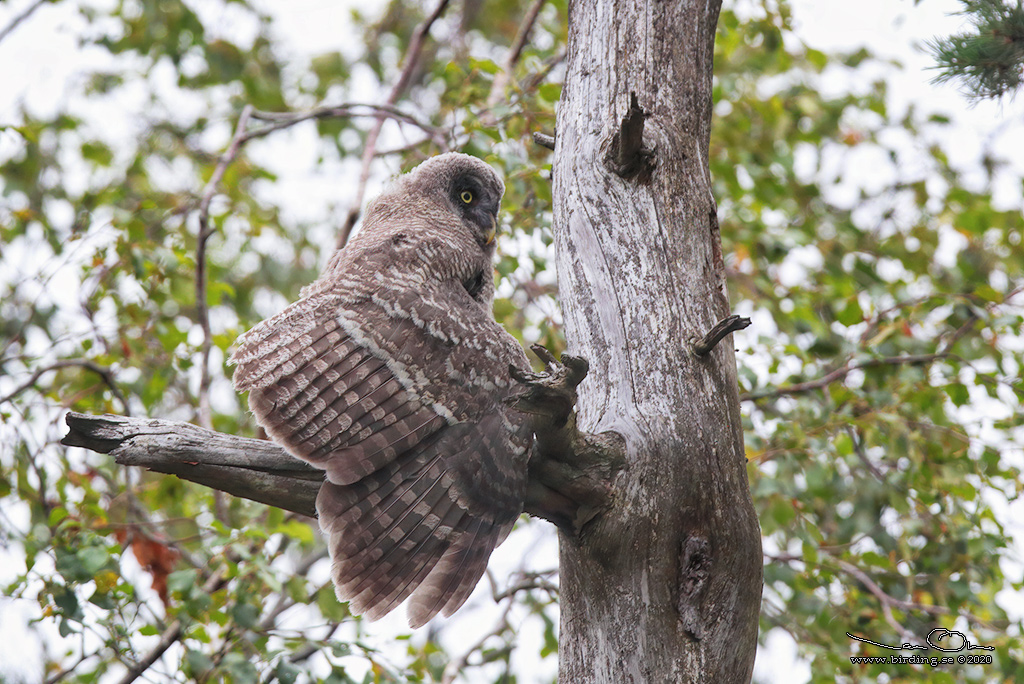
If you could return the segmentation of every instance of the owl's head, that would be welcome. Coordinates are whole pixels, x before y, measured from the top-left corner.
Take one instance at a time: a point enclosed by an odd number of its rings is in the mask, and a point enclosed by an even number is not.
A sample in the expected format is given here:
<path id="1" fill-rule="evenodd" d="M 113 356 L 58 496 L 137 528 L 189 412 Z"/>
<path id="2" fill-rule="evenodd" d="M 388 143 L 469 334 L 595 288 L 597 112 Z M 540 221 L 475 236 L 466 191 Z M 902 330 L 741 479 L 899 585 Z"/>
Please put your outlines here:
<path id="1" fill-rule="evenodd" d="M 429 159 L 398 179 L 393 190 L 429 202 L 442 205 L 443 209 L 459 218 L 484 250 L 490 252 L 497 228 L 497 215 L 504 190 L 504 184 L 496 172 L 488 164 L 477 158 L 463 153 L 446 153 Z"/>

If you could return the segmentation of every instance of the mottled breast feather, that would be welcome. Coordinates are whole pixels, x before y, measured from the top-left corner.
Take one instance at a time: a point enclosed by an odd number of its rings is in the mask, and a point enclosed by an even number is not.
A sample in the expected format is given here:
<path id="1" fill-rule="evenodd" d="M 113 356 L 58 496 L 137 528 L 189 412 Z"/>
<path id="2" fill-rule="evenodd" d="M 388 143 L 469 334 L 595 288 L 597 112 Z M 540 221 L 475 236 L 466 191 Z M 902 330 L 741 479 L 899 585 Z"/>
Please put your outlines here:
<path id="1" fill-rule="evenodd" d="M 529 367 L 520 345 L 493 319 L 493 220 L 504 187 L 494 171 L 480 160 L 457 153 L 431 158 L 398 181 L 369 206 L 361 232 L 330 263 L 321 278 L 304 290 L 301 299 L 241 336 L 233 356 L 235 389 L 249 392 L 249 405 L 258 423 L 293 455 L 323 469 L 327 477 L 316 502 L 321 527 L 328 539 L 336 591 L 355 613 L 378 619 L 409 597 L 409 622 L 417 628 L 440 612 L 449 616 L 464 603 L 485 570 L 491 551 L 504 539 L 522 510 L 532 434 L 523 416 L 502 403 L 513 389 L 507 366 Z"/>

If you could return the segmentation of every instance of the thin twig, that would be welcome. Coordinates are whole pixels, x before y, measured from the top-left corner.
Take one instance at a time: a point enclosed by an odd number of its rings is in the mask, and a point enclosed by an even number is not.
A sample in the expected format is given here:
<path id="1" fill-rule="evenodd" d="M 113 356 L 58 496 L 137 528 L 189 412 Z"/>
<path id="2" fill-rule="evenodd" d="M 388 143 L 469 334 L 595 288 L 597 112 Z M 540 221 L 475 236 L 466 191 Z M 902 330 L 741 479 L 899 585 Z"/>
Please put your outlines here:
<path id="1" fill-rule="evenodd" d="M 433 11 L 415 30 L 404 58 L 405 64 L 385 102 L 385 106 L 393 106 L 407 89 L 413 73 L 418 65 L 421 52 L 426 38 L 431 28 L 447 7 L 449 0 L 440 0 Z M 348 214 L 342 226 L 338 239 L 338 248 L 345 245 L 360 214 L 362 204 L 369 178 L 372 163 L 376 155 L 376 145 L 386 117 L 378 112 L 373 126 L 368 133 L 362 156 L 362 166 L 355 196 Z"/>
<path id="2" fill-rule="evenodd" d="M 886 476 L 872 463 L 865 452 L 863 442 L 859 437 L 857 431 L 851 426 L 846 426 L 846 431 L 851 440 L 854 452 L 860 461 L 879 482 L 886 483 Z"/>
<path id="3" fill-rule="evenodd" d="M 886 366 L 915 365 L 925 365 L 949 357 L 948 353 L 935 353 L 919 355 L 908 355 L 871 359 L 856 363 L 849 361 L 838 368 L 817 379 L 759 392 L 747 393 L 740 396 L 741 401 L 757 401 L 768 398 L 776 398 L 798 394 L 825 388 L 830 384 L 842 379 L 855 370 Z"/>
<path id="4" fill-rule="evenodd" d="M 32 14 L 49 0 L 37 0 L 35 2 L 13 18 L 9 24 L 0 30 L 0 41 L 2 41 L 11 33 L 23 22 L 29 18 Z"/>
<path id="5" fill-rule="evenodd" d="M 252 105 L 246 105 L 241 112 L 234 135 L 228 147 L 220 157 L 216 166 L 204 189 L 199 206 L 199 225 L 196 256 L 196 298 L 197 316 L 203 332 L 201 351 L 201 376 L 198 401 L 199 407 L 199 422 L 204 427 L 212 430 L 212 415 L 209 399 L 210 378 L 209 361 L 212 346 L 212 338 L 207 301 L 207 274 L 206 247 L 207 241 L 214 231 L 209 224 L 210 204 L 227 169 L 237 156 L 242 144 L 248 122 L 253 110 Z"/>
<path id="6" fill-rule="evenodd" d="M 328 626 L 327 632 L 323 638 L 317 641 L 311 642 L 289 654 L 284 660 L 292 664 L 297 664 L 303 662 L 328 647 L 335 634 L 341 627 L 343 623 L 335 623 Z M 276 668 L 268 672 L 268 673 L 262 684 L 271 684 L 278 679 L 278 670 Z"/>
<path id="7" fill-rule="evenodd" d="M 264 632 L 273 629 L 276 625 L 277 618 L 286 610 L 297 603 L 285 592 L 280 592 L 274 606 L 259 623 L 259 630 Z M 291 573 L 291 577 L 305 577 L 314 564 L 328 555 L 326 545 L 309 554 L 304 558 L 300 562 Z"/>
<path id="8" fill-rule="evenodd" d="M 817 379 L 770 390 L 741 394 L 740 401 L 758 401 L 762 399 L 794 395 L 824 388 L 830 384 L 844 378 L 853 370 L 885 366 L 912 365 L 926 365 L 941 359 L 955 359 L 970 366 L 971 364 L 952 353 L 952 349 L 958 341 L 971 331 L 980 317 L 973 313 L 942 343 L 938 352 L 930 354 L 897 356 L 866 360 L 858 363 L 848 360 L 841 366 Z M 988 304 L 987 308 L 991 310 L 1007 304 L 1016 296 L 1024 291 L 1024 285 L 1013 288 L 1001 301 Z M 883 311 L 879 316 L 903 306 L 918 304 L 926 298 L 919 300 L 913 300 Z"/>
<path id="9" fill-rule="evenodd" d="M 304 112 L 268 112 L 256 110 L 252 112 L 252 119 L 272 122 L 271 124 L 248 132 L 240 139 L 243 144 L 253 139 L 263 137 L 275 131 L 295 125 L 301 122 L 313 119 L 364 117 L 368 116 L 381 117 L 416 126 L 425 132 L 429 138 L 440 146 L 444 146 L 444 135 L 439 129 L 391 105 L 378 105 L 363 103 L 346 103 L 333 106 L 323 106 Z M 368 110 L 363 113 L 360 109 Z"/>
<path id="10" fill-rule="evenodd" d="M 482 649 L 486 641 L 492 637 L 500 635 L 510 627 L 508 617 L 515 601 L 509 600 L 494 628 L 482 636 L 468 649 L 460 656 L 450 661 L 443 671 L 442 684 L 451 684 L 467 664 L 470 656 L 475 652 Z"/>
<path id="11" fill-rule="evenodd" d="M 525 577 L 521 580 L 499 592 L 495 586 L 492 595 L 495 601 L 499 602 L 520 592 L 539 589 L 555 596 L 559 595 L 560 589 L 559 585 L 544 578 L 539 573 Z"/>
<path id="12" fill-rule="evenodd" d="M 182 637 L 183 625 L 180 620 L 175 620 L 163 631 L 157 644 L 141 659 L 136 662 L 134 666 L 130 667 L 118 684 L 130 684 L 140 677 L 159 660 L 170 647 Z M 227 581 L 223 574 L 224 570 L 219 570 L 209 577 L 202 587 L 203 593 L 208 594 L 214 593 L 223 587 Z"/>
<path id="13" fill-rule="evenodd" d="M 564 61 L 566 57 L 566 50 L 562 50 L 550 57 L 542 64 L 541 69 L 528 79 L 522 87 L 523 92 L 531 92 L 539 86 L 545 80 L 552 70 Z"/>
<path id="14" fill-rule="evenodd" d="M 82 652 L 76 662 L 57 672 L 45 680 L 45 684 L 56 684 L 61 681 L 66 677 L 76 671 L 81 663 L 94 655 L 83 648 Z"/>
<path id="15" fill-rule="evenodd" d="M 925 604 L 896 598 L 887 592 L 865 572 L 848 561 L 829 556 L 829 561 L 835 563 L 837 569 L 859 581 L 880 603 L 887 621 L 902 637 L 915 637 L 896 621 L 891 612 L 893 608 L 906 612 L 919 612 L 931 615 L 959 615 L 974 624 L 988 628 L 992 627 L 991 623 L 967 611 L 954 611 L 945 606 Z M 801 556 L 786 553 L 780 554 L 766 554 L 764 558 L 777 562 L 799 562 L 820 567 L 828 567 L 827 563 L 813 563 Z M 819 547 L 820 552 L 825 547 Z"/>
<path id="16" fill-rule="evenodd" d="M 111 368 L 107 367 L 86 359 L 63 359 L 41 368 L 37 368 L 24 383 L 20 385 L 7 395 L 0 398 L 0 404 L 10 401 L 35 384 L 44 373 L 70 367 L 80 367 L 99 375 L 121 405 L 125 415 L 130 415 L 130 408 L 126 397 L 117 385 Z"/>
<path id="17" fill-rule="evenodd" d="M 504 98 L 506 88 L 511 79 L 514 69 L 520 58 L 531 31 L 546 0 L 535 0 L 528 9 L 507 54 L 501 70 L 495 77 L 485 105 L 485 112 L 480 116 L 484 123 L 491 124 L 495 121 L 492 112 L 493 108 Z"/>

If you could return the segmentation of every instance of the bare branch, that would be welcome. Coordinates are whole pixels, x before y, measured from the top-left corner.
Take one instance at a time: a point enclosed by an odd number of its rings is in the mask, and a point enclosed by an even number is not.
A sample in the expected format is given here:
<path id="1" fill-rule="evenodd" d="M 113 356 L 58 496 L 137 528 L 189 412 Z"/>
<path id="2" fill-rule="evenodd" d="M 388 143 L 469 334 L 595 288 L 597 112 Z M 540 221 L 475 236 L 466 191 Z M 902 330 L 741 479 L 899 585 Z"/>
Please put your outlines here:
<path id="1" fill-rule="evenodd" d="M 505 90 L 511 78 L 516 65 L 520 58 L 530 33 L 546 0 L 535 0 L 528 9 L 518 29 L 507 54 L 501 70 L 495 77 L 485 105 L 485 111 L 480 118 L 486 123 L 493 124 L 494 118 L 491 111 L 505 96 Z"/>
<path id="2" fill-rule="evenodd" d="M 63 668 L 46 679 L 44 684 L 56 684 L 61 681 L 66 677 L 76 671 L 83 661 L 95 655 L 84 649 L 75 662 Z"/>
<path id="3" fill-rule="evenodd" d="M 926 604 L 899 599 L 889 594 L 865 572 L 850 562 L 826 554 L 830 562 L 835 564 L 836 569 L 860 582 L 880 603 L 886 620 L 901 637 L 921 641 L 916 636 L 910 633 L 897 621 L 892 613 L 892 608 L 905 612 L 919 612 L 931 615 L 953 615 L 955 612 L 944 606 Z M 770 554 L 766 553 L 764 557 L 770 561 L 791 563 L 798 562 L 828 568 L 828 563 L 811 563 L 801 556 L 786 553 L 778 554 Z M 964 617 L 972 623 L 988 628 L 993 628 L 991 623 L 971 613 L 964 611 L 958 611 L 954 614 Z"/>
<path id="4" fill-rule="evenodd" d="M 926 365 L 938 360 L 950 357 L 949 353 L 936 353 L 920 355 L 907 355 L 866 360 L 859 362 L 848 361 L 842 366 L 817 379 L 759 392 L 747 393 L 740 396 L 740 401 L 757 401 L 768 398 L 776 398 L 809 392 L 814 390 L 823 389 L 832 383 L 842 379 L 855 370 L 886 366 L 915 365 Z"/>
<path id="5" fill-rule="evenodd" d="M 253 119 L 273 122 L 271 124 L 248 132 L 242 138 L 243 143 L 253 139 L 263 137 L 273 132 L 313 119 L 348 118 L 374 116 L 412 125 L 418 127 L 428 135 L 430 140 L 443 147 L 445 140 L 443 133 L 435 127 L 391 105 L 378 105 L 363 103 L 346 103 L 339 105 L 318 107 L 305 112 L 267 112 L 254 110 L 252 114 Z M 368 111 L 357 111 L 361 109 Z"/>
<path id="6" fill-rule="evenodd" d="M 538 131 L 533 132 L 533 139 L 536 144 L 551 150 L 555 150 L 555 136 L 546 134 Z"/>
<path id="7" fill-rule="evenodd" d="M 259 631 L 269 631 L 276 626 L 278 617 L 297 602 L 286 592 L 282 592 L 277 595 L 274 607 L 268 611 L 259 624 Z M 303 558 L 298 564 L 292 573 L 292 577 L 305 577 L 315 563 L 328 556 L 327 546 L 321 546 Z"/>
<path id="8" fill-rule="evenodd" d="M 431 28 L 449 4 L 449 0 L 440 0 L 434 10 L 415 30 L 404 58 L 404 66 L 385 102 L 385 106 L 393 106 L 407 89 L 413 73 L 418 65 L 424 42 Z M 387 117 L 378 112 L 373 126 L 368 133 L 362 157 L 362 167 L 356 192 L 352 206 L 341 229 L 338 239 L 338 248 L 345 245 L 360 214 L 372 163 L 376 155 L 376 146 L 383 124 Z"/>
<path id="9" fill-rule="evenodd" d="M 947 338 L 943 340 L 938 352 L 930 354 L 908 355 L 870 359 L 859 362 L 848 359 L 843 365 L 816 379 L 770 390 L 741 394 L 740 401 L 756 401 L 794 395 L 825 388 L 831 383 L 841 380 L 854 370 L 886 366 L 915 365 L 927 365 L 941 359 L 955 359 L 970 366 L 968 362 L 952 353 L 954 345 L 972 330 L 980 317 L 972 312 L 962 324 Z M 1013 288 L 1001 301 L 986 304 L 990 311 L 1006 304 L 1013 298 L 1024 291 L 1024 285 Z M 918 304 L 927 298 L 902 303 L 881 312 L 876 318 L 903 307 Z M 876 321 L 869 326 L 869 330 L 878 325 Z M 867 333 L 861 339 L 862 343 L 866 338 Z"/>
<path id="10" fill-rule="evenodd" d="M 296 459 L 272 442 L 227 435 L 186 423 L 108 415 L 96 416 L 71 412 L 65 417 L 71 431 L 60 442 L 66 446 L 78 446 L 113 455 L 118 464 L 146 467 L 151 470 L 169 474 L 222 491 L 311 517 L 315 517 L 315 499 L 324 477 L 322 472 Z"/>
<path id="11" fill-rule="evenodd" d="M 540 70 L 528 79 L 522 87 L 523 92 L 531 92 L 541 84 L 548 76 L 555 67 L 565 61 L 566 54 L 565 50 L 562 50 L 545 60 Z"/>
<path id="12" fill-rule="evenodd" d="M 252 105 L 246 105 L 241 112 L 233 137 L 228 147 L 221 156 L 204 190 L 199 206 L 199 226 L 197 240 L 196 265 L 196 300 L 197 316 L 203 332 L 201 351 L 201 376 L 198 399 L 200 423 L 207 428 L 212 428 L 212 415 L 209 399 L 209 389 L 211 381 L 209 366 L 209 359 L 212 347 L 212 338 L 207 300 L 207 276 L 206 247 L 207 241 L 213 232 L 209 224 L 209 212 L 212 199 L 228 167 L 235 159 L 241 147 L 248 122 L 253 110 Z"/>
<path id="13" fill-rule="evenodd" d="M 493 578 L 491 578 L 492 584 L 492 597 L 496 603 L 524 591 L 539 589 L 557 597 L 560 590 L 559 585 L 547 579 L 547 577 L 556 574 L 557 570 L 550 571 L 523 573 L 519 580 L 500 591 L 493 584 Z"/>
<path id="14" fill-rule="evenodd" d="M 693 345 L 693 352 L 699 356 L 706 356 L 723 339 L 730 333 L 747 328 L 751 323 L 751 319 L 735 315 L 730 315 L 720 321 L 699 341 Z"/>
<path id="15" fill-rule="evenodd" d="M 255 109 L 250 105 L 246 105 L 241 112 L 233 137 L 224 153 L 219 157 L 217 165 L 204 188 L 199 207 L 200 236 L 213 232 L 209 225 L 209 207 L 227 168 L 236 158 L 242 144 L 247 140 L 246 129 L 248 122 Z"/>
<path id="16" fill-rule="evenodd" d="M 62 359 L 46 366 L 36 369 L 25 382 L 20 385 L 7 395 L 0 398 L 0 404 L 10 401 L 34 385 L 45 373 L 69 367 L 80 367 L 97 374 L 109 388 L 122 407 L 124 413 L 130 416 L 130 409 L 127 399 L 116 383 L 112 369 L 87 359 Z"/>
<path id="17" fill-rule="evenodd" d="M 127 673 L 119 680 L 119 684 L 130 684 L 140 677 L 161 658 L 171 645 L 178 641 L 182 635 L 182 624 L 180 620 L 175 620 L 162 633 L 158 642 L 145 656 L 130 667 Z M 202 589 L 205 594 L 214 593 L 223 587 L 227 581 L 223 575 L 223 571 L 219 570 L 211 575 L 203 585 Z"/>
<path id="18" fill-rule="evenodd" d="M 117 463 L 146 468 L 313 518 L 317 493 L 324 479 L 323 472 L 297 459 L 272 442 L 224 434 L 187 423 L 110 415 L 98 416 L 69 412 L 65 419 L 71 430 L 60 442 L 66 446 L 78 446 L 113 455 Z M 509 402 L 532 416 L 536 438 L 524 511 L 555 523 L 570 534 L 578 534 L 585 524 L 610 504 L 611 479 L 624 463 L 624 445 L 616 433 L 586 434 L 578 431 L 572 407 L 575 400 L 575 387 L 585 374 L 585 361 L 564 355 L 562 366 L 544 349 L 541 356 L 548 362 L 549 370 L 538 374 L 522 374 L 525 390 Z"/>
<path id="19" fill-rule="evenodd" d="M 450 661 L 445 668 L 442 677 L 442 684 L 451 684 L 466 666 L 471 655 L 484 647 L 486 641 L 493 637 L 500 635 L 510 627 L 508 617 L 514 602 L 509 600 L 494 627 L 483 635 L 460 656 Z"/>
<path id="20" fill-rule="evenodd" d="M 344 623 L 341 622 L 328 625 L 326 635 L 317 641 L 309 643 L 288 654 L 289 655 L 283 659 L 292 664 L 297 664 L 305 661 L 317 653 L 329 648 L 331 640 Z M 271 684 L 275 681 L 278 681 L 278 670 L 276 669 L 269 671 L 262 684 Z"/>
<path id="21" fill-rule="evenodd" d="M 14 17 L 7 26 L 0 30 L 0 41 L 2 41 L 16 29 L 18 25 L 24 22 L 44 4 L 48 1 L 46 0 L 38 0 L 29 6 L 19 14 Z"/>

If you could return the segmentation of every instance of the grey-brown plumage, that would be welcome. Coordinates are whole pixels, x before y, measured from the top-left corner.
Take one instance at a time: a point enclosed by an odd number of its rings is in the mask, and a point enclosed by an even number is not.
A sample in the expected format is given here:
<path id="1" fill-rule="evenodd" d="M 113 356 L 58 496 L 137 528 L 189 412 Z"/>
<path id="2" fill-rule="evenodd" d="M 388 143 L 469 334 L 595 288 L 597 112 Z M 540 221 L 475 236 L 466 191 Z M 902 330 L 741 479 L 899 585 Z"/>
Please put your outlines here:
<path id="1" fill-rule="evenodd" d="M 432 158 L 401 178 L 368 207 L 361 232 L 333 258 L 321 278 L 304 290 L 300 300 L 241 336 L 234 356 L 236 390 L 249 392 L 249 403 L 259 425 L 294 455 L 327 471 L 316 503 L 321 527 L 327 536 L 336 591 L 354 612 L 378 619 L 411 595 L 408 611 L 411 626 L 420 627 L 441 611 L 447 617 L 462 605 L 483 573 L 491 552 L 508 534 L 523 505 L 531 432 L 520 415 L 501 402 L 513 389 L 508 366 L 529 367 L 520 345 L 495 321 L 492 313 L 494 233 L 503 184 L 490 166 L 471 156 L 451 153 Z"/>

